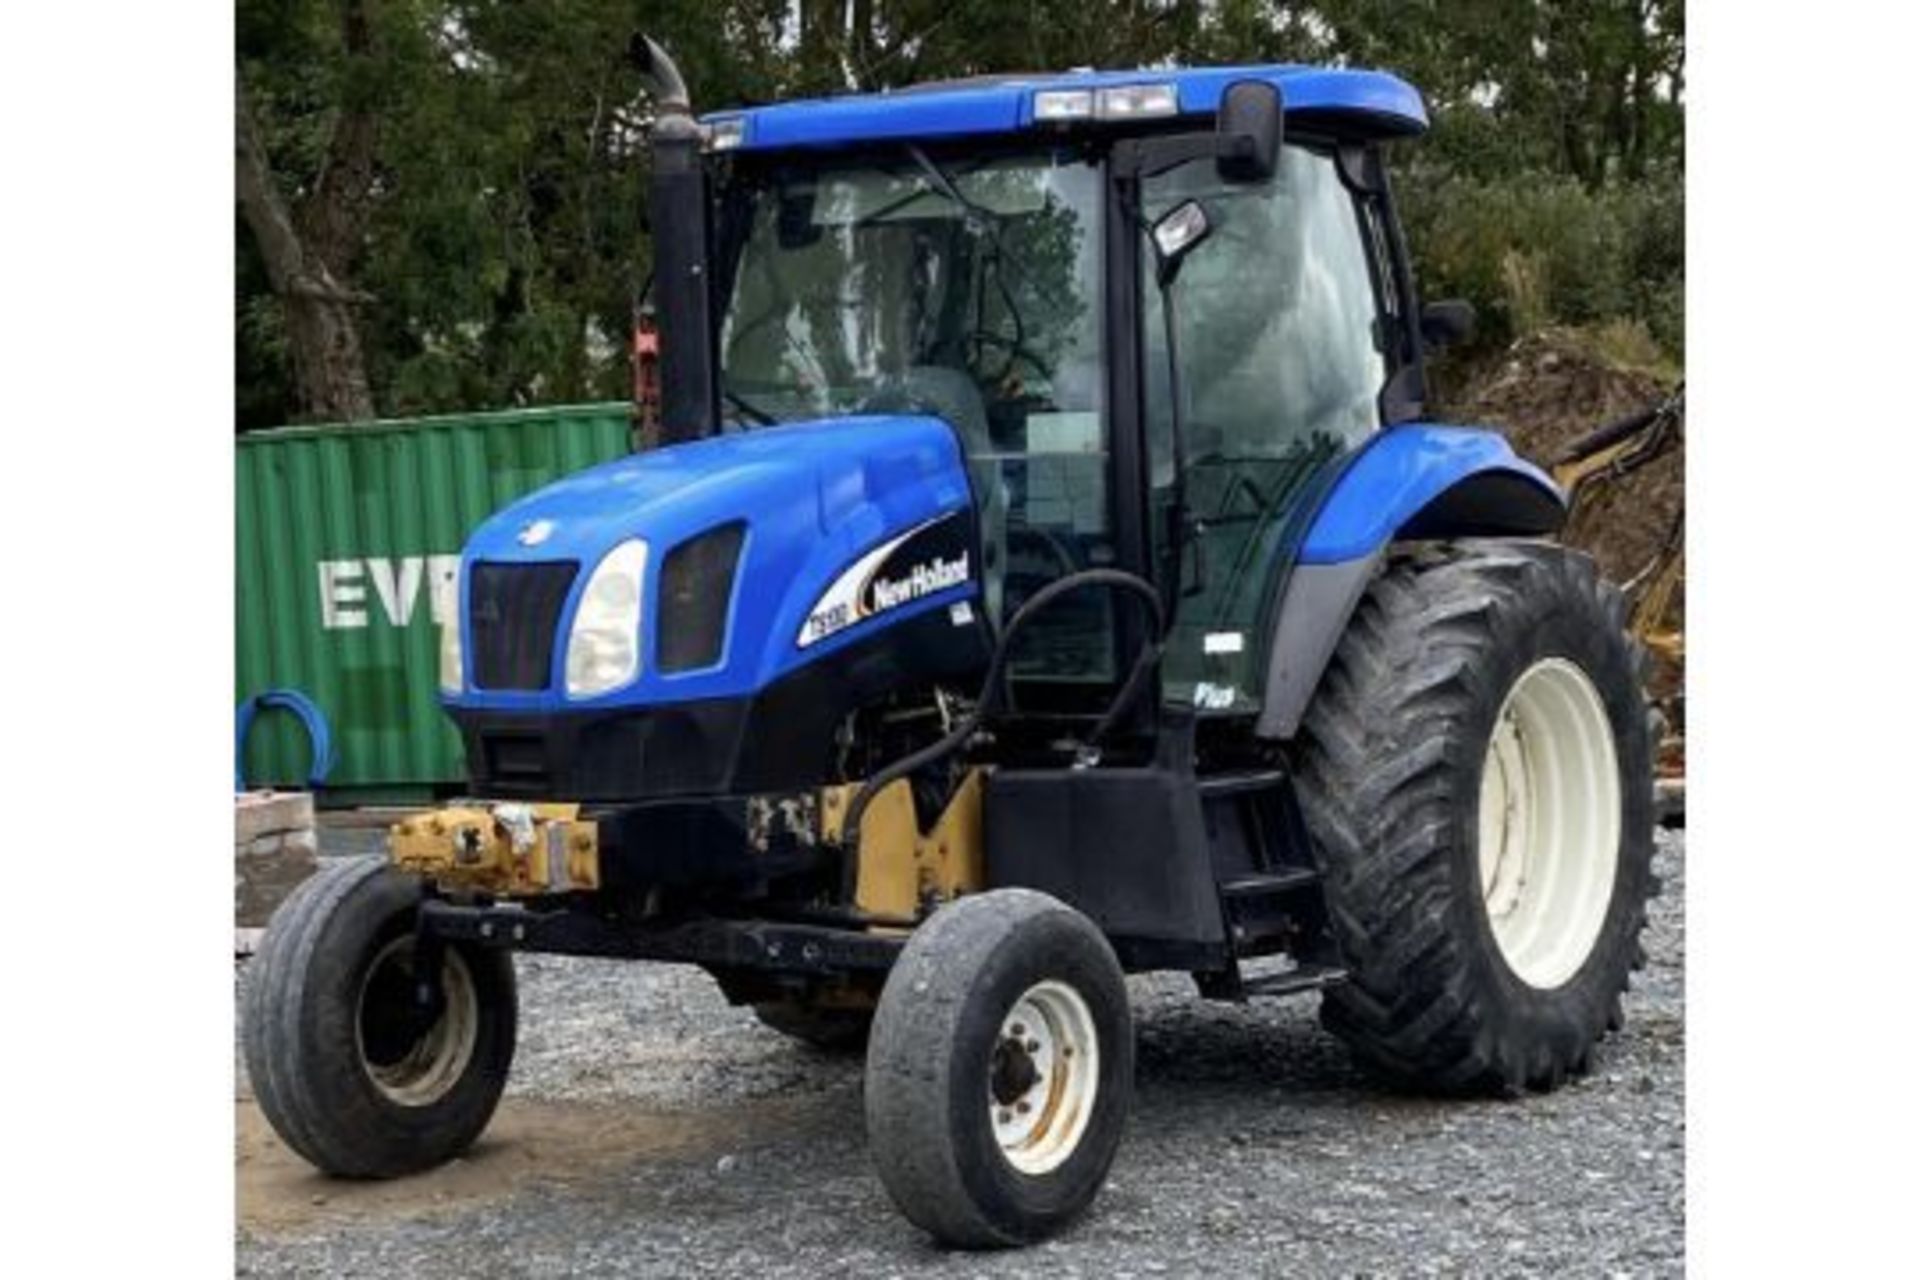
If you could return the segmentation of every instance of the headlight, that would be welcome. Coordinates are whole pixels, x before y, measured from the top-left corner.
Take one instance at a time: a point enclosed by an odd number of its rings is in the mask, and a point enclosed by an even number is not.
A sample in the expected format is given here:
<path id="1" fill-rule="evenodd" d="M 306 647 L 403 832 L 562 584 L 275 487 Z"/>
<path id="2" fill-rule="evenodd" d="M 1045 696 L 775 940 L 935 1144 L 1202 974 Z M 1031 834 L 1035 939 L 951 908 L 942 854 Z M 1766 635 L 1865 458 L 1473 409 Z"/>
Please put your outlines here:
<path id="1" fill-rule="evenodd" d="M 461 623 L 457 610 L 453 610 L 440 628 L 439 647 L 439 687 L 443 693 L 457 694 L 463 691 L 464 668 L 461 644 Z"/>
<path id="2" fill-rule="evenodd" d="M 566 686 L 569 697 L 591 697 L 631 682 L 639 673 L 639 638 L 642 592 L 647 551 L 646 542 L 636 539 L 619 544 L 600 561 L 587 582 L 574 616 L 567 647 Z"/>

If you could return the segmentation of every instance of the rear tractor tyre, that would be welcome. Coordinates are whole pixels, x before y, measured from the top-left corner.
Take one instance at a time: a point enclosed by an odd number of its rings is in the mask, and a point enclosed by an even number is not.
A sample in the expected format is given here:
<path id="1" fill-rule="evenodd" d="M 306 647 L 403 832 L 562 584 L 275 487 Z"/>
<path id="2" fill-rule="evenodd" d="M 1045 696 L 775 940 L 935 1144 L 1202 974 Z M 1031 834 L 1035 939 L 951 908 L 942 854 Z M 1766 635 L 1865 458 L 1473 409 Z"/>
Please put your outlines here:
<path id="1" fill-rule="evenodd" d="M 865 1099 L 869 1146 L 882 1182 L 902 1214 L 943 1244 L 968 1249 L 1033 1243 L 1058 1231 L 1087 1208 L 1106 1178 L 1126 1126 L 1133 1084 L 1133 1033 L 1124 977 L 1109 942 L 1086 917 L 1047 895 L 1024 889 L 1002 889 L 963 898 L 939 910 L 915 931 L 887 979 L 876 1014 L 867 1057 Z"/>
<path id="2" fill-rule="evenodd" d="M 326 865 L 285 901 L 272 918 L 251 965 L 243 1017 L 243 1052 L 256 1100 L 276 1132 L 297 1153 L 327 1175 L 370 1178 L 392 1177 L 433 1167 L 467 1149 L 490 1121 L 506 1081 L 516 1043 L 517 998 L 511 957 L 497 951 L 448 944 L 442 964 L 442 1007 L 436 1015 L 422 1009 L 413 995 L 414 932 L 420 901 L 420 884 L 375 856 Z"/>
<path id="3" fill-rule="evenodd" d="M 874 1015 L 870 1008 L 824 1006 L 800 1000 L 763 1002 L 753 1005 L 754 1014 L 762 1025 L 824 1053 L 849 1054 L 863 1050 L 867 1045 Z"/>
<path id="4" fill-rule="evenodd" d="M 1300 764 L 1302 802 L 1319 850 L 1332 925 L 1351 976 L 1327 993 L 1322 1018 L 1363 1060 L 1411 1085 L 1447 1092 L 1503 1093 L 1552 1088 L 1589 1068 L 1593 1047 L 1618 1021 L 1652 890 L 1653 772 L 1641 648 L 1626 634 L 1624 600 L 1581 553 L 1543 544 L 1481 543 L 1422 550 L 1390 561 L 1362 599 L 1305 719 Z"/>

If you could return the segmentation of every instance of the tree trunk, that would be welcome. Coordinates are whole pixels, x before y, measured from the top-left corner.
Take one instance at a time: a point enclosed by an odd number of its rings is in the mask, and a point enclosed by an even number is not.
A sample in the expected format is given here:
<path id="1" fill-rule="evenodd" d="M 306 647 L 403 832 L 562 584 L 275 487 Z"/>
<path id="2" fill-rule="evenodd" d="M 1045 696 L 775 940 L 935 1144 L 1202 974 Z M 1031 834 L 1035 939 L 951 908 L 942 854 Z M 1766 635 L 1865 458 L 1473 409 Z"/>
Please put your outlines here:
<path id="1" fill-rule="evenodd" d="M 282 305 L 302 414 L 320 420 L 372 419 L 375 411 L 353 307 L 366 298 L 340 285 L 324 262 L 309 253 L 276 186 L 241 87 L 237 96 L 237 190 L 240 207 L 258 246 L 271 284 Z"/>
<path id="2" fill-rule="evenodd" d="M 372 299 L 344 283 L 363 231 L 374 176 L 376 113 L 364 102 L 346 106 L 336 119 L 319 172 L 298 208 L 290 208 L 277 185 L 242 83 L 236 78 L 236 181 L 238 202 L 281 304 L 302 416 L 322 420 L 363 420 L 376 416 L 355 309 Z M 339 9 L 343 49 L 349 59 L 364 59 L 373 53 L 373 33 L 363 0 L 342 0 Z"/>

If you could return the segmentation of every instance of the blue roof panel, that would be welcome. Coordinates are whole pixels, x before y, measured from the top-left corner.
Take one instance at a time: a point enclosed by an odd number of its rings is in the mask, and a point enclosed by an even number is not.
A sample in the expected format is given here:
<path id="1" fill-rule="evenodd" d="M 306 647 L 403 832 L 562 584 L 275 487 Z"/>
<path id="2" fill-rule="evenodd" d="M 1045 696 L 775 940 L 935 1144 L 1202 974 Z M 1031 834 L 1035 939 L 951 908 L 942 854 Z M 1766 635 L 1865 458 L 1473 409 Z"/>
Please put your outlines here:
<path id="1" fill-rule="evenodd" d="M 1287 113 L 1315 112 L 1355 116 L 1383 135 L 1423 132 L 1428 118 L 1420 94 L 1400 78 L 1384 72 L 1292 65 L 1246 66 L 1072 73 L 1015 77 L 792 102 L 708 114 L 706 123 L 743 118 L 747 124 L 740 150 L 843 146 L 883 140 L 1005 134 L 1033 127 L 1033 96 L 1040 91 L 1173 82 L 1182 116 L 1214 113 L 1228 84 L 1250 78 L 1269 80 L 1281 88 Z"/>

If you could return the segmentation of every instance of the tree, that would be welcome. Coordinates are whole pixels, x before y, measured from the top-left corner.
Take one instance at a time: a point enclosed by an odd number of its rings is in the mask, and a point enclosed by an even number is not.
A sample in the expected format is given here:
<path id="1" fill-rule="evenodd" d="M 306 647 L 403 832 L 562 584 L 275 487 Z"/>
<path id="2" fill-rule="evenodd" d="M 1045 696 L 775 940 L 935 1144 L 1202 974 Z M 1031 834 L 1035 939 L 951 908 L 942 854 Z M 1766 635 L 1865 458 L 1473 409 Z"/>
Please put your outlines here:
<path id="1" fill-rule="evenodd" d="M 1431 138 L 1396 162 L 1412 227 L 1461 226 L 1457 194 L 1465 189 L 1490 216 L 1451 256 L 1421 251 L 1422 263 L 1457 261 L 1437 285 L 1472 284 L 1485 311 L 1503 306 L 1496 291 L 1506 256 L 1537 257 L 1570 317 L 1659 314 L 1662 335 L 1678 335 L 1683 63 L 1681 0 L 1032 0 L 238 0 L 236 331 L 242 428 L 296 419 L 397 415 L 627 396 L 626 332 L 650 259 L 644 208 L 650 104 L 622 54 L 636 28 L 660 38 L 682 66 L 700 110 L 1018 70 L 1275 61 L 1342 62 L 1393 69 L 1422 88 L 1436 123 Z M 1591 265 L 1620 242 L 1633 245 L 1633 288 Z M 1505 211 L 1524 196 L 1535 233 L 1523 243 Z"/>
<path id="2" fill-rule="evenodd" d="M 1351 62 L 1395 68 L 1422 87 L 1436 113 L 1437 137 L 1451 162 L 1489 173 L 1536 167 L 1572 176 L 1594 191 L 1616 179 L 1638 181 L 1656 161 L 1679 154 L 1685 30 L 1681 0 L 1324 0 L 1316 7 L 1329 32 L 1329 51 Z"/>
<path id="3" fill-rule="evenodd" d="M 314 418 L 357 419 L 373 417 L 375 408 L 355 309 L 371 299 L 351 286 L 350 266 L 363 233 L 373 185 L 377 117 L 366 95 L 347 96 L 332 110 L 320 165 L 293 203 L 282 193 L 242 74 L 236 82 L 236 185 L 239 208 L 254 239 L 269 283 L 282 308 L 286 340 L 303 414 Z M 371 62 L 375 40 L 365 0 L 342 0 L 338 7 L 340 45 L 348 62 Z"/>

